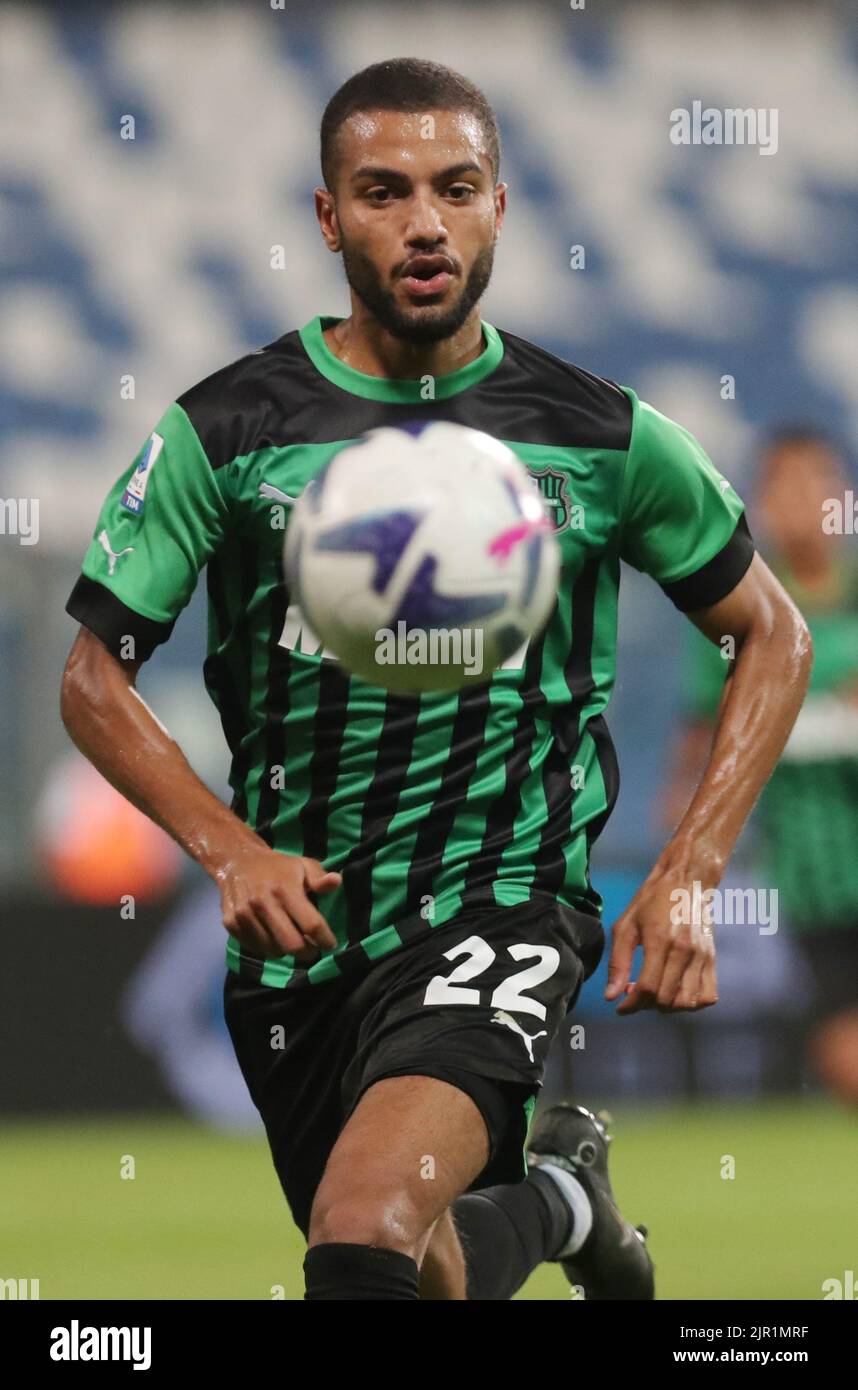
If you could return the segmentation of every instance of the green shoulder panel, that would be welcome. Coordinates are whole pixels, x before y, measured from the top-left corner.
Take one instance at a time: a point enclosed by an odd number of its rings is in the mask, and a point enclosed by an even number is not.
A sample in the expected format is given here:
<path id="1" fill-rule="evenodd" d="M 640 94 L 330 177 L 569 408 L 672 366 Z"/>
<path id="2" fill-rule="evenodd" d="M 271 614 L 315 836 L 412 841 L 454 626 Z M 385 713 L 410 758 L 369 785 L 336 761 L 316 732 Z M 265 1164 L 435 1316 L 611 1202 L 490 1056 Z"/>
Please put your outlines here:
<path id="1" fill-rule="evenodd" d="M 717 470 L 693 434 L 639 399 L 631 389 L 624 388 L 632 400 L 634 413 L 632 433 L 620 500 L 621 557 L 662 584 L 681 580 L 701 569 L 727 544 L 745 507 L 728 480 Z"/>
<path id="2" fill-rule="evenodd" d="M 147 618 L 162 622 L 173 620 L 191 598 L 200 571 L 229 528 L 230 504 L 226 492 L 227 470 L 213 470 L 188 417 L 180 405 L 172 403 L 133 461 L 115 482 L 103 504 L 83 565 L 83 573 L 115 594 L 125 605 Z"/>

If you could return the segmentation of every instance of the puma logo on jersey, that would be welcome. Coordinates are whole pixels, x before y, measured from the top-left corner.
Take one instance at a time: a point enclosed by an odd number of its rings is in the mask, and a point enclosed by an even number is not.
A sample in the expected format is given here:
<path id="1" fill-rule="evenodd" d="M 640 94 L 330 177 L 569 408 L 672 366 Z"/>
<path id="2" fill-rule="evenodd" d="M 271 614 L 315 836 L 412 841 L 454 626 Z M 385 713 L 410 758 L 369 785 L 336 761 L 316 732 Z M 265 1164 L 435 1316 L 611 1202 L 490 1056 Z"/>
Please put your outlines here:
<path id="1" fill-rule="evenodd" d="M 720 489 L 722 493 L 731 486 L 730 482 L 724 478 L 720 484 Z"/>
<path id="2" fill-rule="evenodd" d="M 102 529 L 97 538 L 108 557 L 108 575 L 113 576 L 117 561 L 124 555 L 133 551 L 136 548 L 131 546 L 125 548 L 119 552 L 114 552 L 110 545 L 109 539 L 106 529 Z"/>
<path id="3" fill-rule="evenodd" d="M 289 505 L 293 505 L 297 502 L 297 498 L 289 495 L 272 485 L 263 481 L 259 487 L 259 496 L 265 498 L 277 501 Z"/>
<path id="4" fill-rule="evenodd" d="M 507 1026 L 522 1037 L 531 1062 L 534 1062 L 533 1045 L 534 1041 L 543 1036 L 547 1036 L 547 1030 L 542 1030 L 534 1035 L 529 1035 L 524 1031 L 513 1017 L 504 1011 L 496 1010 L 490 1021 Z"/>

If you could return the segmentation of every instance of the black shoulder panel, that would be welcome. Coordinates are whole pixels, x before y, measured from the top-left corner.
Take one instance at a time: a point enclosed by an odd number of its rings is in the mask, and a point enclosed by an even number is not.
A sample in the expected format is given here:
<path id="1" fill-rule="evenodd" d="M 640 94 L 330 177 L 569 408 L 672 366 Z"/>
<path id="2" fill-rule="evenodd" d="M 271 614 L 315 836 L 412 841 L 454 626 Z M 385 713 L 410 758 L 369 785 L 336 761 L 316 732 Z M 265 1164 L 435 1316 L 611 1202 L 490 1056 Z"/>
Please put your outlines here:
<path id="1" fill-rule="evenodd" d="M 390 404 L 360 397 L 330 382 L 313 366 L 296 330 L 214 373 L 177 398 L 193 424 L 214 469 L 257 449 L 311 442 L 321 444 L 354 438 L 369 429 L 414 420 L 440 419 L 460 423 L 512 441 L 562 447 L 628 449 L 633 414 L 629 397 L 614 383 L 593 375 L 516 336 L 500 331 L 505 353 L 497 368 L 477 384 L 447 399 L 408 404 Z"/>
<path id="2" fill-rule="evenodd" d="M 600 448 L 624 451 L 629 447 L 632 425 L 632 404 L 626 393 L 614 382 L 594 375 L 517 336 L 501 331 L 506 353 L 498 368 L 482 385 L 503 395 L 505 420 L 503 429 L 496 428 L 490 432 L 521 441 L 559 446 Z"/>
<path id="3" fill-rule="evenodd" d="M 176 398 L 190 419 L 213 467 L 218 468 L 253 450 L 284 442 L 295 401 L 312 388 L 320 378 L 303 349 L 297 331 L 291 331 L 267 346 L 250 353 L 210 375 Z"/>

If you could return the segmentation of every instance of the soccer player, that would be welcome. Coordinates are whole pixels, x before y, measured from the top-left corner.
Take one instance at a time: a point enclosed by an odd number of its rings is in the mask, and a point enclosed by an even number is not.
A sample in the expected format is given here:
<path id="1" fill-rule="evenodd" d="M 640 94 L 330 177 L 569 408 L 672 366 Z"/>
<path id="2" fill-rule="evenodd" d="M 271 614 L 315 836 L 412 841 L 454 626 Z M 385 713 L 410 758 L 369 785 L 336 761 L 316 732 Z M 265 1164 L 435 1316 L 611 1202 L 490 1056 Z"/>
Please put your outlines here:
<path id="1" fill-rule="evenodd" d="M 786 929 L 798 946 L 812 994 L 802 1030 L 812 1062 L 826 1088 L 849 1105 L 858 1104 L 858 863 L 854 852 L 858 839 L 858 562 L 849 532 L 839 512 L 851 494 L 844 460 L 828 438 L 808 426 L 786 426 L 771 437 L 761 453 L 756 499 L 768 562 L 807 620 L 816 657 L 808 695 L 780 761 L 758 804 L 758 859 L 761 880 L 775 887 Z M 725 665 L 716 649 L 691 632 L 693 663 L 685 718 L 679 726 L 672 777 L 667 790 L 666 810 L 679 819 L 706 756 L 721 695 Z"/>
<path id="2" fill-rule="evenodd" d="M 307 1244 L 306 1299 L 509 1299 L 539 1262 L 556 1259 L 589 1299 L 653 1298 L 652 1264 L 643 1239 L 615 1210 L 603 1126 L 582 1107 L 555 1106 L 527 1133 L 549 1046 L 604 949 L 600 899 L 590 882 L 587 856 L 617 797 L 617 765 L 603 715 L 613 683 L 620 559 L 646 571 L 713 642 L 730 633 L 737 647 L 708 765 L 686 814 L 614 930 L 608 992 L 623 1017 L 640 1009 L 697 1010 L 717 1002 L 712 932 L 699 922 L 671 923 L 672 892 L 716 886 L 735 841 L 789 734 L 809 676 L 810 646 L 804 620 L 754 550 L 739 499 L 692 436 L 634 395 L 480 319 L 506 205 L 496 116 L 478 87 L 444 66 L 407 58 L 374 64 L 342 85 L 323 112 L 317 216 L 327 249 L 341 255 L 351 294 L 348 318 L 320 316 L 210 376 L 173 402 L 106 500 L 67 609 L 82 624 L 63 676 L 62 715 L 73 740 L 113 784 L 175 838 L 218 884 L 228 938 L 225 1013 L 240 1065 L 264 1121 L 280 1183 Z M 452 419 L 508 441 L 546 492 L 564 561 L 555 608 L 544 633 L 490 680 L 457 694 L 398 697 L 348 675 L 326 656 L 289 597 L 282 569 L 283 520 L 294 500 L 340 446 L 369 428 L 418 420 Z M 169 634 L 206 564 L 210 618 L 205 678 L 233 756 L 229 810 L 202 784 L 134 687 L 139 666 Z M 641 944 L 644 962 L 633 982 L 632 957 Z"/>

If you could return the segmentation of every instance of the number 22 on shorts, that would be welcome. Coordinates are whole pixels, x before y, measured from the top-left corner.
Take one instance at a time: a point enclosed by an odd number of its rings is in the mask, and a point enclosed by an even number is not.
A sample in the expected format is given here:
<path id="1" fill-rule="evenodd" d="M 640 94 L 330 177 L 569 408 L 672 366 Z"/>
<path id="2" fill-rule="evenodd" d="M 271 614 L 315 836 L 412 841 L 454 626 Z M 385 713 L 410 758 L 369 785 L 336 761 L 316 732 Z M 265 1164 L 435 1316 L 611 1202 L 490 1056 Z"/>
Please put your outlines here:
<path id="1" fill-rule="evenodd" d="M 561 959 L 557 948 L 529 943 L 518 943 L 505 948 L 514 961 L 535 959 L 536 963 L 510 975 L 496 986 L 489 1001 L 489 1007 L 534 1015 L 544 1022 L 547 1008 L 537 1000 L 528 997 L 521 991 L 534 988 L 543 983 L 557 971 Z M 460 956 L 467 957 L 446 977 L 437 974 L 429 982 L 423 1000 L 424 1005 L 459 1004 L 479 1005 L 482 1001 L 479 988 L 464 987 L 464 983 L 484 973 L 495 961 L 497 952 L 479 935 L 473 935 L 443 953 L 446 959 L 453 960 Z"/>

